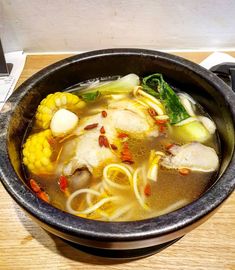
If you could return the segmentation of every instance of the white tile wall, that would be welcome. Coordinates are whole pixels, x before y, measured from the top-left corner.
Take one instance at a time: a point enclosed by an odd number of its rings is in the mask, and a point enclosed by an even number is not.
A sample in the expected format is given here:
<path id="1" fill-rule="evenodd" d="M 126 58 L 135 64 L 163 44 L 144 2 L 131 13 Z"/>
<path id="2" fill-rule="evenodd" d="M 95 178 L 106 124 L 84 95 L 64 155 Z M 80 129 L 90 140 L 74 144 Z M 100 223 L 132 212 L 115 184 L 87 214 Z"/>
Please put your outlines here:
<path id="1" fill-rule="evenodd" d="M 79 51 L 111 47 L 139 47 L 161 49 L 208 49 L 235 48 L 235 0 L 161 0 L 47 0 L 0 0 L 0 31 L 4 47 L 8 51 L 23 49 L 30 52 L 57 51 Z"/>

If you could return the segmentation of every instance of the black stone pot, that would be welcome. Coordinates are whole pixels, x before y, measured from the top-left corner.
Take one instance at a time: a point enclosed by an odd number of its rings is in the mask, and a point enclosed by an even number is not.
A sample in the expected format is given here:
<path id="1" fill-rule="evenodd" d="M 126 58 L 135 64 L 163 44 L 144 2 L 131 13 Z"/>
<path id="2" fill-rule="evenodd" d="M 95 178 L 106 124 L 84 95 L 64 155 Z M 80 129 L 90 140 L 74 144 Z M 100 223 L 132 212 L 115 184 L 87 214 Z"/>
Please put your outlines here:
<path id="1" fill-rule="evenodd" d="M 103 256 L 120 257 L 137 257 L 152 253 L 172 243 L 202 223 L 221 205 L 234 189 L 235 185 L 234 131 L 235 119 L 235 94 L 224 82 L 211 72 L 191 62 L 175 56 L 161 52 L 138 49 L 109 49 L 90 52 L 74 56 L 58 62 L 42 70 L 33 76 L 20 86 L 9 99 L 4 107 L 0 117 L 0 177 L 5 188 L 17 203 L 37 222 L 46 230 L 64 239 L 78 244 L 80 248 Z M 29 122 L 32 118 L 41 100 L 50 93 L 57 91 L 62 91 L 69 86 L 88 79 L 113 75 L 125 75 L 129 73 L 134 73 L 143 76 L 160 71 L 168 82 L 193 96 L 208 112 L 216 123 L 221 143 L 221 165 L 217 179 L 199 199 L 181 209 L 159 217 L 146 220 L 130 222 L 102 222 L 80 218 L 64 212 L 38 199 L 25 183 L 21 165 L 21 145 L 25 131 Z"/>

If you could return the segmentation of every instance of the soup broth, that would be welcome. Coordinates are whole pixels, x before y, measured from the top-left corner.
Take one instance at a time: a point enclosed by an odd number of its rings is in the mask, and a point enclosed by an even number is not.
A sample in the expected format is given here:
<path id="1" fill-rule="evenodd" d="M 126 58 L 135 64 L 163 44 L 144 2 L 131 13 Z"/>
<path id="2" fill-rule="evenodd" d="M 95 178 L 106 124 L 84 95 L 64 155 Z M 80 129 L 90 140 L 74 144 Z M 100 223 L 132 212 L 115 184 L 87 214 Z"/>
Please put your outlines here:
<path id="1" fill-rule="evenodd" d="M 196 200 L 211 184 L 218 169 L 218 158 L 219 146 L 214 123 L 200 105 L 187 95 L 183 93 L 173 93 L 171 97 L 177 107 L 175 113 L 174 108 L 162 94 L 155 94 L 146 88 L 144 79 L 125 86 L 120 84 L 128 75 L 120 79 L 104 83 L 89 83 L 82 87 L 78 86 L 70 89 L 68 93 L 55 93 L 44 99 L 39 106 L 29 133 L 23 146 L 23 162 L 27 172 L 27 178 L 32 189 L 40 198 L 60 209 L 81 217 L 109 221 L 127 221 L 144 219 L 165 214 L 180 208 Z"/>

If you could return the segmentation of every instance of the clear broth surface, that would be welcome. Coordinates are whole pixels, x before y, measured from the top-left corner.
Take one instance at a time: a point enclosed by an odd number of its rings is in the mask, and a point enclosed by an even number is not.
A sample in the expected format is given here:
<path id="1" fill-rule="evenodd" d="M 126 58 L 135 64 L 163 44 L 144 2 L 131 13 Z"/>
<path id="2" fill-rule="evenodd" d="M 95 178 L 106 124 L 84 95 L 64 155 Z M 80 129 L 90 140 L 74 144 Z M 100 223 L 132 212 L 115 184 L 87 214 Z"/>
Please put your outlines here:
<path id="1" fill-rule="evenodd" d="M 190 203 L 199 198 L 212 183 L 215 177 L 216 173 L 195 172 L 191 171 L 190 174 L 183 176 L 176 170 L 160 167 L 157 182 L 150 181 L 151 189 L 151 195 L 146 198 L 146 202 L 152 210 L 150 211 L 143 211 L 136 201 L 135 195 L 125 191 L 113 191 L 114 195 L 121 195 L 123 201 L 122 204 L 134 203 L 131 209 L 131 215 L 119 218 L 118 221 L 138 220 L 158 216 L 173 211 Z M 157 137 L 158 138 L 153 137 L 145 139 L 131 138 L 129 140 L 129 146 L 135 162 L 131 167 L 136 168 L 146 163 L 148 159 L 149 154 L 152 149 L 161 151 L 165 151 L 167 145 L 174 143 L 181 143 L 173 141 L 167 130 L 166 130 L 164 135 Z M 58 175 L 35 175 L 28 172 L 26 168 L 27 174 L 27 178 L 29 179 L 33 178 L 38 182 L 42 189 L 46 191 L 50 198 L 50 203 L 54 206 L 62 210 L 66 211 L 66 202 L 67 198 L 64 193 L 60 190 L 58 183 Z M 81 120 L 85 117 L 93 115 L 96 110 L 102 110 L 107 107 L 108 101 L 108 97 L 104 96 L 97 101 L 88 103 L 84 109 L 78 113 Z M 212 137 L 214 138 L 203 144 L 214 148 L 218 155 L 219 151 L 219 144 L 217 136 L 215 135 Z M 72 140 L 69 140 L 58 147 L 63 147 L 63 151 L 68 153 L 64 155 L 69 156 L 73 151 L 73 145 Z M 79 199 L 74 200 L 73 204 L 78 210 L 83 209 L 85 196 L 80 196 Z M 102 179 L 92 176 L 89 183 L 85 188 L 91 188 Z M 201 106 L 197 106 L 197 110 L 202 115 L 208 116 Z M 32 127 L 29 135 L 38 132 L 33 123 Z M 87 218 L 95 219 L 100 217 L 93 213 L 87 216 Z M 106 205 L 100 209 L 106 210 L 110 206 Z M 127 99 L 132 99 L 131 95 L 127 95 Z M 139 189 L 143 189 L 141 185 Z"/>

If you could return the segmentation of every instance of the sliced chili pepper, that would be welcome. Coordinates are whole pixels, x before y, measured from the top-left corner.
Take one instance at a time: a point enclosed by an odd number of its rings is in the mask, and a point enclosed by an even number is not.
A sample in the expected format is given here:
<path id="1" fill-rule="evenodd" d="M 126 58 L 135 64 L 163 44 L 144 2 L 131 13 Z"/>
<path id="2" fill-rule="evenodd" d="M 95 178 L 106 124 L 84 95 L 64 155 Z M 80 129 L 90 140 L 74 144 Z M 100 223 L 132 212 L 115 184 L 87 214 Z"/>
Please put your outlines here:
<path id="1" fill-rule="evenodd" d="M 98 139 L 99 144 L 101 147 L 105 146 L 103 147 L 109 148 L 109 142 L 107 137 L 103 135 L 100 135 Z"/>
<path id="2" fill-rule="evenodd" d="M 104 137 L 103 140 L 103 144 L 107 149 L 109 146 L 109 142 L 107 137 L 106 136 L 102 136 Z"/>
<path id="3" fill-rule="evenodd" d="M 31 187 L 34 192 L 36 192 L 36 193 L 41 191 L 41 188 L 38 184 L 34 179 L 30 179 L 30 181 L 29 182 Z"/>
<path id="4" fill-rule="evenodd" d="M 121 158 L 122 162 L 125 162 L 130 164 L 134 163 L 131 151 L 130 152 L 129 146 L 127 142 L 125 142 L 124 144 L 123 142 L 123 147 L 121 153 Z"/>
<path id="5" fill-rule="evenodd" d="M 107 112 L 106 111 L 102 111 L 101 113 L 103 118 L 104 116 L 104 118 L 107 117 Z"/>
<path id="6" fill-rule="evenodd" d="M 150 115 L 150 116 L 154 117 L 152 116 L 157 116 L 157 113 L 154 109 L 150 108 L 149 107 L 148 112 Z"/>
<path id="7" fill-rule="evenodd" d="M 37 196 L 41 199 L 48 203 L 49 203 L 50 199 L 49 201 L 49 196 L 48 195 L 45 191 L 41 191 L 37 193 Z"/>
<path id="8" fill-rule="evenodd" d="M 158 119 L 154 121 L 157 123 L 155 124 L 161 125 L 166 124 L 168 120 L 166 119 Z"/>
<path id="9" fill-rule="evenodd" d="M 185 176 L 189 174 L 190 172 L 191 171 L 187 168 L 181 168 L 178 170 L 181 175 Z"/>
<path id="10" fill-rule="evenodd" d="M 86 125 L 88 126 L 84 127 L 84 130 L 90 130 L 96 128 L 98 125 L 98 123 L 94 123 L 95 124 Z"/>
<path id="11" fill-rule="evenodd" d="M 129 137 L 128 134 L 124 133 L 119 133 L 118 136 L 118 138 L 123 139 L 124 138 L 128 138 Z"/>
<path id="12" fill-rule="evenodd" d="M 113 150 L 117 150 L 118 149 L 116 145 L 112 144 L 110 144 L 110 146 L 112 149 Z"/>
<path id="13" fill-rule="evenodd" d="M 162 125 L 159 126 L 159 131 L 162 132 L 164 132 L 166 128 L 166 126 Z"/>
<path id="14" fill-rule="evenodd" d="M 168 152 L 175 144 L 171 143 L 173 144 L 167 144 L 165 147 Z"/>
<path id="15" fill-rule="evenodd" d="M 151 186 L 148 182 L 145 186 L 144 190 L 144 194 L 147 196 L 150 196 L 151 194 Z"/>
<path id="16" fill-rule="evenodd" d="M 98 142 L 100 147 L 104 146 L 104 136 L 102 135 L 100 135 L 98 139 Z"/>
<path id="17" fill-rule="evenodd" d="M 68 180 L 65 176 L 61 175 L 63 176 L 60 176 L 59 181 L 59 186 L 61 191 L 64 192 L 65 192 L 65 191 L 68 186 Z"/>
<path id="18" fill-rule="evenodd" d="M 40 187 L 34 179 L 30 179 L 30 185 L 32 189 L 40 199 L 45 200 L 43 201 L 48 202 L 50 201 L 49 198 L 48 194 Z"/>
<path id="19" fill-rule="evenodd" d="M 105 130 L 103 125 L 100 130 L 101 135 L 102 134 L 105 134 Z"/>

